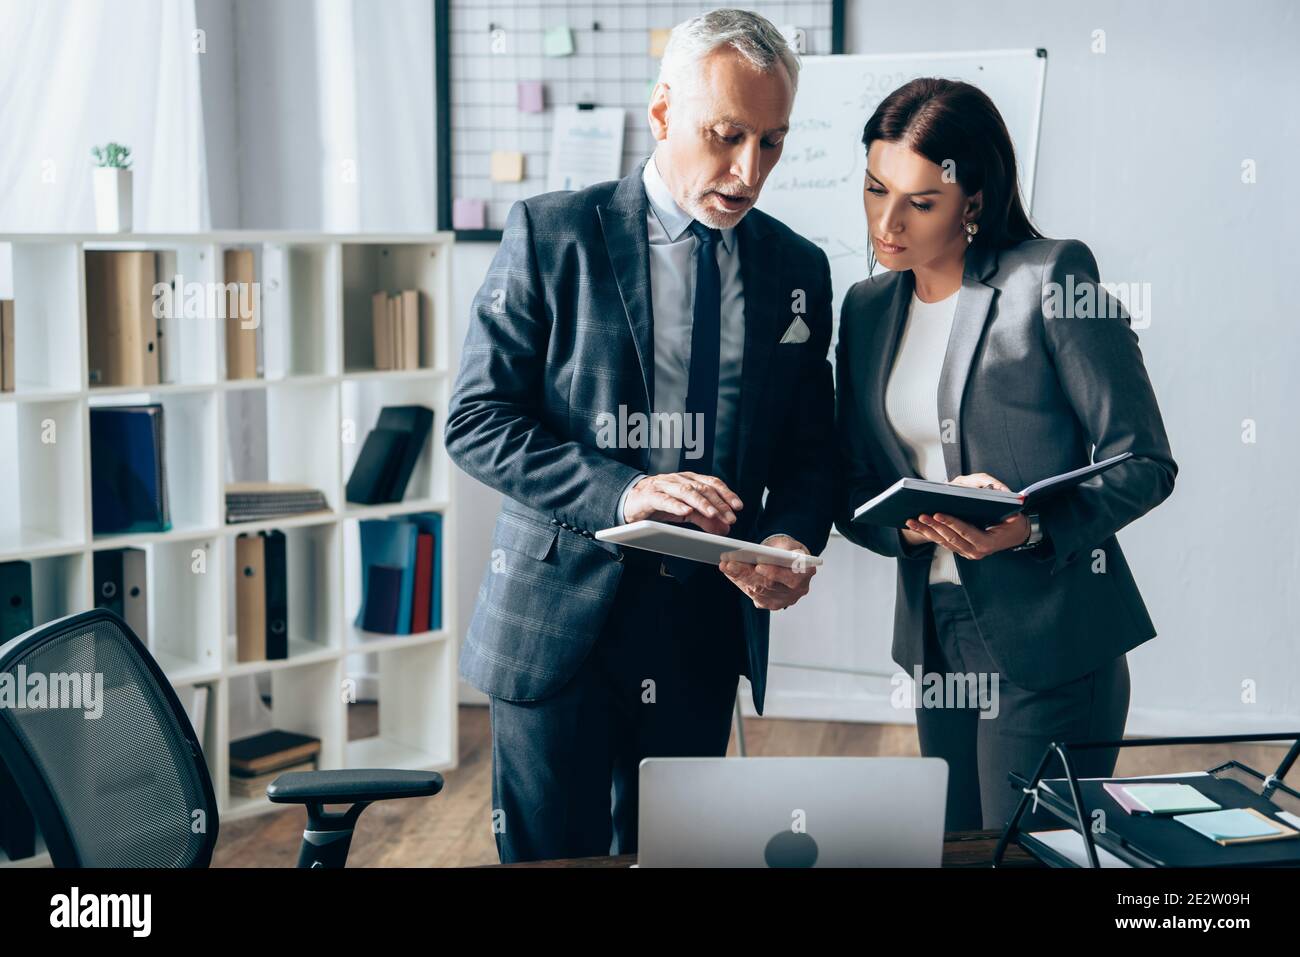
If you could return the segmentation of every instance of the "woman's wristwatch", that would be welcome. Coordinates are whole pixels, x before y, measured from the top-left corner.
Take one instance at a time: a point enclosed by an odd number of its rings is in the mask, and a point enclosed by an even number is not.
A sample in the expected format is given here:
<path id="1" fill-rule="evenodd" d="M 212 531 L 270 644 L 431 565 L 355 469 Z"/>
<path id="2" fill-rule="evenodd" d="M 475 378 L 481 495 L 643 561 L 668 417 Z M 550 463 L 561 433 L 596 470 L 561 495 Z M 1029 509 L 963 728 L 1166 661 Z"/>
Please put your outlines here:
<path id="1" fill-rule="evenodd" d="M 1027 513 L 1026 516 L 1030 525 L 1030 532 L 1028 537 L 1025 542 L 1010 549 L 1013 551 L 1022 551 L 1031 549 L 1037 547 L 1042 541 L 1044 537 L 1038 513 Z"/>

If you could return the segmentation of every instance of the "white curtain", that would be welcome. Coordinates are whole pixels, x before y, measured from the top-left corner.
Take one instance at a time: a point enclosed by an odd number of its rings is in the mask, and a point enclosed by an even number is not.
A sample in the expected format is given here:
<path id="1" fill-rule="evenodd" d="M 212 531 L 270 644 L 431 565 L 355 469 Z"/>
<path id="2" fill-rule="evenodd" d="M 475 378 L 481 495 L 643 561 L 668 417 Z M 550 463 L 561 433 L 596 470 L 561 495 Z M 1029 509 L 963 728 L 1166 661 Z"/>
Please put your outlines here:
<path id="1" fill-rule="evenodd" d="M 69 232 L 94 230 L 91 147 L 115 140 L 132 149 L 135 232 L 206 230 L 210 222 L 205 166 L 200 69 L 194 0 L 0 0 L 0 232 Z"/>

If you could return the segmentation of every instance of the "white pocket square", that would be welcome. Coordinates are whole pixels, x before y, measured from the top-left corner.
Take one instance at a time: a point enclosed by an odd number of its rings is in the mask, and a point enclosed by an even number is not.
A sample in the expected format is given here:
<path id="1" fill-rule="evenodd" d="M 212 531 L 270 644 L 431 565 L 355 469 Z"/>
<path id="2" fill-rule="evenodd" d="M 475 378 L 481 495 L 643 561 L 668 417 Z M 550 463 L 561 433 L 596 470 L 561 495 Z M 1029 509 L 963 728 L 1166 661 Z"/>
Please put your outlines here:
<path id="1" fill-rule="evenodd" d="M 805 342 L 809 339 L 810 331 L 805 322 L 798 315 L 786 330 L 779 344 L 794 343 L 796 344 Z"/>

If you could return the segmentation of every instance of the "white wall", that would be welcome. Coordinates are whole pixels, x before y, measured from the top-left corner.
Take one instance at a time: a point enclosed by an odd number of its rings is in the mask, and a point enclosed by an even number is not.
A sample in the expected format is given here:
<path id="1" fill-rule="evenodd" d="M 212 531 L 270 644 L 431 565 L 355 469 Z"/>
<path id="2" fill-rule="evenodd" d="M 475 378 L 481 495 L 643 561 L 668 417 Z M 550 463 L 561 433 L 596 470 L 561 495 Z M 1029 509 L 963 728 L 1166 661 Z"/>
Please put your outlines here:
<path id="1" fill-rule="evenodd" d="M 1300 190 L 1289 168 L 1300 147 L 1293 107 L 1300 97 L 1294 54 L 1300 35 L 1300 11 L 1290 3 L 1098 2 L 1043 5 L 1025 0 L 944 1 L 903 4 L 848 3 L 848 52 L 1044 48 L 1049 51 L 1034 217 L 1047 235 L 1080 238 L 1093 247 L 1105 280 L 1151 283 L 1151 325 L 1139 335 L 1180 471 L 1172 498 L 1119 535 L 1160 636 L 1130 654 L 1133 690 L 1129 732 L 1136 733 L 1290 730 L 1300 724 L 1300 598 L 1298 592 L 1300 513 L 1289 490 L 1300 467 L 1294 371 L 1300 352 L 1291 290 L 1300 240 Z M 828 557 L 854 567 L 838 570 L 839 587 L 784 615 L 772 657 L 797 662 L 840 661 L 865 670 L 893 673 L 888 653 L 893 568 L 884 560 L 863 559 L 841 540 Z M 886 679 L 832 678 L 780 668 L 771 673 L 773 711 L 889 717 Z M 1242 184 L 1241 162 L 1256 159 L 1258 183 Z M 1242 443 L 1244 419 L 1257 421 L 1257 443 Z M 1090 52 L 1095 29 L 1105 30 L 1106 53 Z M 1257 703 L 1242 703 L 1242 682 L 1255 682 Z"/>
<path id="2" fill-rule="evenodd" d="M 327 231 L 432 231 L 435 221 L 435 195 L 432 0 L 384 0 L 383 5 L 354 0 L 234 0 L 235 87 L 238 121 L 239 224 L 248 228 L 296 228 Z"/>

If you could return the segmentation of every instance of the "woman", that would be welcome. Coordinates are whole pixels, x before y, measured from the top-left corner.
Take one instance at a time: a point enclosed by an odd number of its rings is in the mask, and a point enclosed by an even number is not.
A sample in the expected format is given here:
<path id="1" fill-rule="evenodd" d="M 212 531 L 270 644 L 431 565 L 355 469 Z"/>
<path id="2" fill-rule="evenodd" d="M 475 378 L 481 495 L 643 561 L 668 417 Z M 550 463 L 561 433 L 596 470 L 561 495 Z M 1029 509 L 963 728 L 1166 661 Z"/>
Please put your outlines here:
<path id="1" fill-rule="evenodd" d="M 1136 339 L 1125 314 L 1100 286 L 1092 252 L 1078 240 L 1046 240 L 1031 224 L 1020 201 L 1013 147 L 1002 118 L 986 95 L 970 84 L 923 77 L 889 94 L 869 120 L 862 135 L 867 154 L 864 205 L 874 255 L 892 271 L 855 284 L 844 301 L 837 350 L 837 426 L 842 458 L 835 524 L 849 540 L 899 562 L 892 656 L 910 674 L 942 675 L 946 689 L 984 689 L 976 700 L 916 698 L 920 750 L 949 762 L 947 829 L 1000 828 L 1022 796 L 1008 783 L 1008 771 L 1031 775 L 1049 742 L 1120 739 L 1130 699 L 1125 653 L 1156 634 L 1114 534 L 1170 495 L 1177 470 Z M 984 530 L 943 514 L 918 515 L 904 530 L 853 524 L 854 509 L 905 476 L 1011 490 L 1125 451 L 1133 457 L 1041 507 Z M 1112 775 L 1116 751 L 1079 752 L 1074 769 L 1082 776 Z"/>

